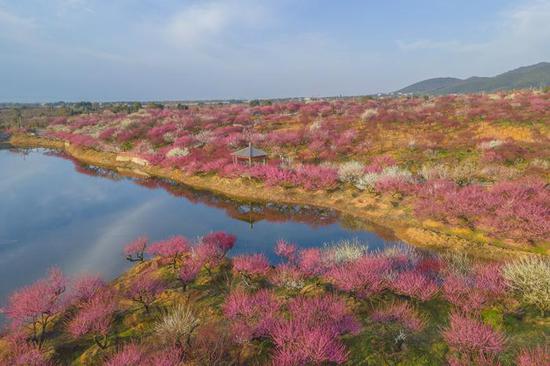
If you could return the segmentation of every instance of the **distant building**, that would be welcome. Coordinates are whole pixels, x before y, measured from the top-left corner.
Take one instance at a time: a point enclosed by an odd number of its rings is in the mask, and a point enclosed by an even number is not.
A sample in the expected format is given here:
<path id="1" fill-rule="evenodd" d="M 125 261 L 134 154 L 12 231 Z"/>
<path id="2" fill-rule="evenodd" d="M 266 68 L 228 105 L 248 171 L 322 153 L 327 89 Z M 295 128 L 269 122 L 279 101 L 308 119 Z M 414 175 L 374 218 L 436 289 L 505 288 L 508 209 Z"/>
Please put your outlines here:
<path id="1" fill-rule="evenodd" d="M 265 164 L 268 156 L 266 152 L 260 149 L 254 148 L 250 142 L 249 146 L 240 150 L 236 151 L 232 153 L 233 160 L 234 164 L 240 161 L 246 161 L 250 167 L 255 162 Z"/>

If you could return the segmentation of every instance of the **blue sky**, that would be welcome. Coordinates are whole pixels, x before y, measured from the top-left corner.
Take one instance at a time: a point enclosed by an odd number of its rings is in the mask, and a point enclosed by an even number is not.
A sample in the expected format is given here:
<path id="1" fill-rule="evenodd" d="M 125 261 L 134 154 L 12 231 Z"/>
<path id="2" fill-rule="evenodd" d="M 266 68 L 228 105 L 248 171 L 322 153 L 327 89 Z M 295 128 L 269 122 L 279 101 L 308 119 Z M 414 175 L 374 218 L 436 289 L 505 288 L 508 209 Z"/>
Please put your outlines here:
<path id="1" fill-rule="evenodd" d="M 296 0 L 194 0 L 0 0 L 0 101 L 160 100 L 232 98 L 260 98 L 296 96 L 357 95 L 395 90 L 422 79 L 440 76 L 490 76 L 519 66 L 550 60 L 550 0 L 415 0 L 360 1 Z"/>

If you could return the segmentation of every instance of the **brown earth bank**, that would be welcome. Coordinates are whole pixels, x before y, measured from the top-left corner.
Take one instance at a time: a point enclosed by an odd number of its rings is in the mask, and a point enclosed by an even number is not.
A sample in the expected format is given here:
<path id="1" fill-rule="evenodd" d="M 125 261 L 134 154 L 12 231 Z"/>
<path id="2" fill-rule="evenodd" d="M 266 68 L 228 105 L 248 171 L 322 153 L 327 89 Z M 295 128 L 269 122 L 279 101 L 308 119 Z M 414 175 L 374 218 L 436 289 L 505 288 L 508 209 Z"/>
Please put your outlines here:
<path id="1" fill-rule="evenodd" d="M 360 192 L 352 188 L 345 188 L 332 191 L 320 191 L 312 192 L 297 188 L 268 187 L 252 179 L 243 178 L 235 179 L 222 178 L 214 175 L 187 175 L 183 171 L 148 165 L 144 160 L 129 155 L 78 148 L 64 141 L 25 134 L 17 134 L 10 137 L 10 142 L 13 146 L 23 148 L 48 148 L 61 150 L 82 163 L 115 170 L 125 176 L 164 178 L 198 189 L 224 195 L 231 198 L 244 201 L 265 201 L 288 204 L 306 205 L 332 209 L 340 213 L 345 224 L 354 228 L 374 231 L 384 238 L 401 240 L 413 245 L 434 250 L 457 250 L 481 259 L 500 260 L 542 252 L 548 255 L 548 248 L 541 251 L 523 244 L 501 241 L 488 237 L 484 233 L 463 228 L 455 228 L 430 220 L 420 221 L 412 216 L 410 205 L 405 200 L 400 202 L 396 197 L 381 196 L 366 192 Z"/>

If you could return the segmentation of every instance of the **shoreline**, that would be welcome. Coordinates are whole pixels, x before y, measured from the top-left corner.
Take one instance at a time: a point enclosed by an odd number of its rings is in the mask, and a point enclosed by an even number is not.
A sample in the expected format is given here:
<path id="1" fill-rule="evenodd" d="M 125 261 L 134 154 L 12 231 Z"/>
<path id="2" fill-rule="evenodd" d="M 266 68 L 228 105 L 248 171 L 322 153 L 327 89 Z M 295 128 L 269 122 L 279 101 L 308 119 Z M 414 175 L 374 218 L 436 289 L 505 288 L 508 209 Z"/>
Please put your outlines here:
<path id="1" fill-rule="evenodd" d="M 268 187 L 261 183 L 245 178 L 229 179 L 210 175 L 202 176 L 185 174 L 181 171 L 148 165 L 144 160 L 124 153 L 101 152 L 92 149 L 78 148 L 64 141 L 35 136 L 18 134 L 11 136 L 9 142 L 13 147 L 28 148 L 49 148 L 63 151 L 80 162 L 117 171 L 120 175 L 144 178 L 156 178 L 167 179 L 192 188 L 225 196 L 239 201 L 266 202 L 305 205 L 334 210 L 340 215 L 342 220 L 352 220 L 351 226 L 376 232 L 380 230 L 406 243 L 419 247 L 438 251 L 445 250 L 459 250 L 477 258 L 491 260 L 502 260 L 535 253 L 522 246 L 513 247 L 478 233 L 461 228 L 454 228 L 429 220 L 420 222 L 407 211 L 407 207 L 395 205 L 390 198 L 346 188 L 332 192 L 318 191 L 312 192 L 297 188 Z"/>

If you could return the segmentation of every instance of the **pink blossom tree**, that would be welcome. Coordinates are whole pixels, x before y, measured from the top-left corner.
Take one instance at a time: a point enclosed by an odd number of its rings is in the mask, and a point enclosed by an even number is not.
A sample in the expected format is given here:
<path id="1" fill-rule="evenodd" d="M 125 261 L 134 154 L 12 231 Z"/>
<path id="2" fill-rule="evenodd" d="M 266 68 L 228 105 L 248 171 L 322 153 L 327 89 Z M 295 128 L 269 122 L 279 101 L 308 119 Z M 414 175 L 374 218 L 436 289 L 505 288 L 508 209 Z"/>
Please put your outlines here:
<path id="1" fill-rule="evenodd" d="M 339 290 L 353 293 L 360 297 L 367 297 L 381 292 L 386 286 L 386 279 L 389 273 L 391 266 L 391 262 L 387 257 L 375 255 L 366 255 L 356 260 L 344 263 L 330 269 L 324 276 L 327 281 L 331 283 Z"/>
<path id="2" fill-rule="evenodd" d="M 146 356 L 143 347 L 135 343 L 129 343 L 124 345 L 122 349 L 113 355 L 106 361 L 105 366 L 129 366 L 140 365 L 144 363 Z"/>
<path id="3" fill-rule="evenodd" d="M 189 258 L 181 267 L 179 273 L 179 279 L 183 286 L 184 292 L 189 283 L 193 282 L 199 273 L 202 267 L 202 263 L 201 263 L 193 258 Z"/>
<path id="4" fill-rule="evenodd" d="M 232 258 L 233 267 L 233 271 L 234 271 L 243 275 L 251 277 L 266 276 L 270 269 L 269 260 L 262 254 L 253 254 L 251 255 L 245 255 L 239 256 Z"/>
<path id="5" fill-rule="evenodd" d="M 281 239 L 277 241 L 275 249 L 275 253 L 280 257 L 284 259 L 290 263 L 294 263 L 296 260 L 297 251 L 296 246 L 295 244 L 289 243 L 286 241 Z"/>
<path id="6" fill-rule="evenodd" d="M 153 304 L 159 294 L 165 290 L 164 282 L 151 271 L 147 271 L 140 274 L 131 282 L 125 292 L 126 296 L 132 300 L 142 305 L 146 312 L 149 313 L 151 305 Z"/>
<path id="7" fill-rule="evenodd" d="M 518 366 L 546 366 L 550 364 L 550 349 L 547 344 L 547 346 L 538 346 L 531 349 L 523 349 L 519 354 L 516 361 Z"/>
<path id="8" fill-rule="evenodd" d="M 288 306 L 289 319 L 279 318 L 274 324 L 271 329 L 270 335 L 275 346 L 273 362 L 278 365 L 319 364 L 330 362 L 342 365 L 347 359 L 347 351 L 338 337 L 346 333 L 357 334 L 360 329 L 359 323 L 348 309 L 342 299 L 332 295 L 311 298 L 299 297 L 291 301 Z"/>
<path id="9" fill-rule="evenodd" d="M 390 287 L 396 292 L 421 301 L 427 301 L 434 297 L 438 290 L 438 287 L 434 281 L 418 270 L 410 270 L 412 271 L 407 271 L 397 274 L 395 279 L 391 282 Z"/>
<path id="10" fill-rule="evenodd" d="M 67 281 L 62 273 L 57 267 L 50 269 L 47 277 L 39 280 L 32 284 L 16 291 L 8 297 L 8 305 L 2 310 L 11 321 L 12 327 L 29 326 L 32 333 L 32 340 L 36 342 L 39 348 L 41 348 L 45 339 L 47 328 L 52 318 L 64 310 L 66 305 L 62 295 L 65 294 Z"/>
<path id="11" fill-rule="evenodd" d="M 27 342 L 26 335 L 21 332 L 15 331 L 3 339 L 7 346 L 3 350 L 2 355 L 0 355 L 0 363 L 7 365 L 20 366 L 54 366 L 53 362 L 48 357 L 34 342 Z"/>
<path id="12" fill-rule="evenodd" d="M 144 261 L 144 253 L 149 239 L 145 236 L 141 236 L 133 241 L 126 245 L 124 249 L 124 253 L 127 260 L 133 262 L 137 261 L 142 262 Z"/>
<path id="13" fill-rule="evenodd" d="M 239 290 L 230 293 L 223 306 L 223 313 L 231 322 L 231 328 L 234 338 L 239 342 L 246 342 L 256 338 L 264 337 L 268 335 L 274 323 L 280 308 L 280 303 L 273 293 L 266 289 L 262 289 L 254 293 L 249 293 Z"/>
<path id="14" fill-rule="evenodd" d="M 106 282 L 98 275 L 84 275 L 73 281 L 72 289 L 72 293 L 73 301 L 79 304 L 86 303 L 93 299 L 99 292 L 105 290 L 107 286 Z"/>
<path id="15" fill-rule="evenodd" d="M 477 320 L 455 312 L 451 314 L 449 327 L 443 330 L 443 337 L 450 347 L 455 353 L 457 359 L 473 362 L 480 357 L 492 359 L 498 357 L 498 354 L 504 350 L 506 338 L 503 334 L 495 330 L 490 326 L 483 323 Z"/>
<path id="16" fill-rule="evenodd" d="M 208 245 L 212 245 L 217 248 L 225 255 L 228 251 L 232 249 L 235 244 L 236 240 L 236 236 L 226 233 L 222 231 L 213 232 L 206 235 L 202 238 L 202 242 Z"/>
<path id="17" fill-rule="evenodd" d="M 188 240 L 182 236 L 174 236 L 166 240 L 157 242 L 150 245 L 146 250 L 147 253 L 151 255 L 156 255 L 166 259 L 170 261 L 174 269 L 176 268 L 177 262 L 182 256 L 190 252 L 190 248 Z"/>
<path id="18" fill-rule="evenodd" d="M 109 345 L 109 336 L 116 312 L 118 308 L 116 295 L 113 291 L 103 290 L 92 297 L 88 302 L 84 304 L 75 316 L 69 322 L 67 326 L 68 333 L 74 338 L 79 338 L 83 336 L 92 336 L 94 341 L 99 348 L 104 349 Z"/>
<path id="19" fill-rule="evenodd" d="M 411 332 L 421 332 L 425 325 L 425 322 L 414 308 L 409 304 L 404 302 L 402 303 L 394 303 L 382 309 L 375 310 L 369 317 L 375 322 L 384 324 L 391 323 L 397 323 L 404 327 Z"/>

